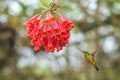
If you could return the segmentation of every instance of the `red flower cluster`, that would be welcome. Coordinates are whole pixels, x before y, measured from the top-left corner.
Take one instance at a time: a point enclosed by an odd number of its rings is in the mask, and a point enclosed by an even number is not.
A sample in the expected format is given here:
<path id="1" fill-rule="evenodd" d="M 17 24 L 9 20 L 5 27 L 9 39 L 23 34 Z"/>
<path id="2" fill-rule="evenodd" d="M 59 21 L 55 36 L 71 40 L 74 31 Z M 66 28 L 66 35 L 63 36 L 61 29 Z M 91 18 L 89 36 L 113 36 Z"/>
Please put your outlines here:
<path id="1" fill-rule="evenodd" d="M 44 46 L 45 50 L 47 53 L 50 52 L 54 52 L 55 50 L 60 51 L 64 45 L 65 46 L 68 42 L 68 40 L 70 36 L 70 31 L 72 27 L 73 29 L 74 25 L 70 20 L 69 20 L 63 16 L 64 15 L 59 14 L 59 18 L 54 17 L 51 13 L 48 13 L 45 18 L 42 18 L 42 15 L 36 15 L 34 16 L 25 23 L 25 25 L 28 31 L 27 34 L 27 36 L 31 38 L 31 45 L 34 46 L 34 50 L 36 51 L 40 50 L 40 47 L 43 46 Z"/>

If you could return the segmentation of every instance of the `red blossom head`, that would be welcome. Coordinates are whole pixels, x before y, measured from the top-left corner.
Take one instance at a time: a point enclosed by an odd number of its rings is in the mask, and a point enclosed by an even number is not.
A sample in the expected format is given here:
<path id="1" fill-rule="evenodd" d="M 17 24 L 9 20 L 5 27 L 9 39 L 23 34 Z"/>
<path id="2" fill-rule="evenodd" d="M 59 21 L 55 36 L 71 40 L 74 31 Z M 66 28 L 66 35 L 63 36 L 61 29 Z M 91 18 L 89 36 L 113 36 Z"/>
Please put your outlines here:
<path id="1" fill-rule="evenodd" d="M 46 15 L 40 14 L 42 15 L 36 15 L 32 17 L 32 18 L 27 21 L 26 21 L 25 25 L 28 31 L 27 33 L 27 37 L 31 38 L 31 45 L 34 46 L 34 50 L 37 51 L 39 51 L 41 46 L 44 46 L 46 53 L 51 52 L 63 50 L 61 49 L 68 43 L 70 35 L 70 31 L 74 26 L 75 25 L 71 22 L 73 21 L 71 21 L 62 15 L 61 14 L 57 14 L 58 16 L 56 17 L 53 15 L 57 13 L 54 13 L 54 8 L 52 9 L 51 7 L 50 10 L 49 9 L 47 13 L 46 11 Z"/>

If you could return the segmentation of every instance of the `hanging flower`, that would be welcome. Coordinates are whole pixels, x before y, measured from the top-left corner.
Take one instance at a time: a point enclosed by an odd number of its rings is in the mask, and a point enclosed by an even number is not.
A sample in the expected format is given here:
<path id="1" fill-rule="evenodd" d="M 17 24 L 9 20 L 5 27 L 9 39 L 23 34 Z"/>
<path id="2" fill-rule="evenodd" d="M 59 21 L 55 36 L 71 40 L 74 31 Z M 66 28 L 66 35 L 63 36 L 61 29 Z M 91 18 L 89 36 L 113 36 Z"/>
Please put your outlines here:
<path id="1" fill-rule="evenodd" d="M 74 26 L 74 25 L 70 20 L 66 18 L 62 15 L 61 14 L 57 14 L 57 17 L 54 16 L 54 13 L 55 15 L 53 8 L 55 7 L 51 8 L 47 11 L 45 15 L 36 15 L 32 17 L 32 18 L 27 21 L 26 21 L 25 25 L 28 31 L 26 35 L 30 38 L 31 38 L 31 42 L 30 42 L 33 47 L 34 45 L 34 50 L 37 51 L 39 51 L 41 46 L 44 46 L 46 53 L 50 52 L 54 52 L 55 50 L 58 51 L 62 50 L 63 47 L 68 43 L 70 35 L 70 31 Z M 44 16 L 46 17 L 43 17 Z"/>

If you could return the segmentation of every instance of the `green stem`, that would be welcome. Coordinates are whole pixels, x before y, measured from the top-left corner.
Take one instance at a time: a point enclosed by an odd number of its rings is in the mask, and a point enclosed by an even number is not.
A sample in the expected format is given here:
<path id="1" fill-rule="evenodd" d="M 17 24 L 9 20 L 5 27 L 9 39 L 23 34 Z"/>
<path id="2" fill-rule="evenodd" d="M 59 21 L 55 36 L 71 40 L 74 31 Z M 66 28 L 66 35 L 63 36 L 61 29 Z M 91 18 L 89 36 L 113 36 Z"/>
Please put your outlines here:
<path id="1" fill-rule="evenodd" d="M 54 2 L 54 0 L 51 0 L 51 2 Z"/>
<path id="2" fill-rule="evenodd" d="M 59 16 L 60 14 L 58 12 L 54 11 L 52 12 Z"/>

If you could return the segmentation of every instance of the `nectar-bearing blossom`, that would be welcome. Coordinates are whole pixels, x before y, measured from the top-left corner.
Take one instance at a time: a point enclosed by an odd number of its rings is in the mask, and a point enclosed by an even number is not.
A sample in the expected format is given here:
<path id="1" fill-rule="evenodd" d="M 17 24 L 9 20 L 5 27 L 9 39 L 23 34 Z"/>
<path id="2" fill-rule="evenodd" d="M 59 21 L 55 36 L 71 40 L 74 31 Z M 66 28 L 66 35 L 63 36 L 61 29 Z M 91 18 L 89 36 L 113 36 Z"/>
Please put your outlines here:
<path id="1" fill-rule="evenodd" d="M 55 50 L 58 51 L 62 50 L 63 47 L 68 43 L 70 35 L 70 31 L 72 27 L 73 29 L 74 25 L 70 20 L 66 18 L 62 15 L 61 14 L 57 14 L 58 16 L 59 17 L 55 17 L 53 13 L 52 15 L 52 11 L 51 13 L 50 11 L 46 13 L 45 17 L 42 16 L 44 15 L 36 15 L 32 17 L 32 18 L 27 21 L 26 21 L 25 25 L 28 31 L 27 32 L 27 36 L 32 39 L 31 40 L 30 44 L 33 46 L 34 46 L 34 50 L 37 51 L 39 51 L 41 46 L 43 46 L 45 49 L 46 53 L 50 52 L 54 52 Z"/>

